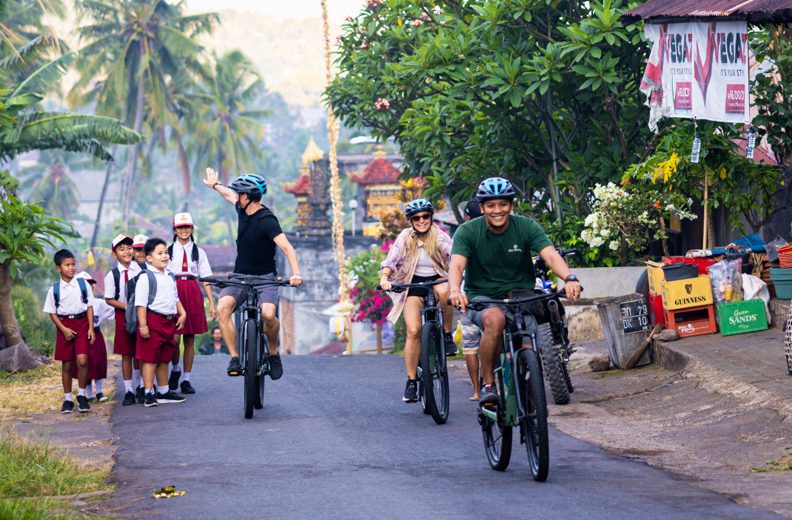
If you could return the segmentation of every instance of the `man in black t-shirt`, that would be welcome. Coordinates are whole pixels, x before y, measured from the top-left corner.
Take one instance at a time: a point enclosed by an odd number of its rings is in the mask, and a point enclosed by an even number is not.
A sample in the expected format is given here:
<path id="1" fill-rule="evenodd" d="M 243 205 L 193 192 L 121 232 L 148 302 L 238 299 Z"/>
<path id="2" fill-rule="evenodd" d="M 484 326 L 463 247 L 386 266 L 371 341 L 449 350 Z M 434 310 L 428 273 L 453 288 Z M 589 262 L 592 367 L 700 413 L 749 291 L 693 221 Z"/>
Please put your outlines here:
<path id="1" fill-rule="evenodd" d="M 228 278 L 250 280 L 251 275 L 262 282 L 257 288 L 265 333 L 269 342 L 269 374 L 272 380 L 279 379 L 283 373 L 281 361 L 277 351 L 280 324 L 277 318 L 278 287 L 271 283 L 278 279 L 275 260 L 276 246 L 282 250 L 286 256 L 292 272 L 290 283 L 294 287 L 302 284 L 296 252 L 281 229 L 278 220 L 270 210 L 261 204 L 261 199 L 268 190 L 264 178 L 254 174 L 242 175 L 226 187 L 221 184 L 215 171 L 207 167 L 204 184 L 217 191 L 230 203 L 234 204 L 239 218 L 237 241 L 237 255 L 234 271 Z M 226 287 L 221 292 L 217 308 L 220 329 L 232 358 L 227 371 L 232 376 L 241 375 L 241 367 L 236 346 L 236 329 L 232 319 L 235 308 L 244 303 L 245 291 L 238 287 Z"/>

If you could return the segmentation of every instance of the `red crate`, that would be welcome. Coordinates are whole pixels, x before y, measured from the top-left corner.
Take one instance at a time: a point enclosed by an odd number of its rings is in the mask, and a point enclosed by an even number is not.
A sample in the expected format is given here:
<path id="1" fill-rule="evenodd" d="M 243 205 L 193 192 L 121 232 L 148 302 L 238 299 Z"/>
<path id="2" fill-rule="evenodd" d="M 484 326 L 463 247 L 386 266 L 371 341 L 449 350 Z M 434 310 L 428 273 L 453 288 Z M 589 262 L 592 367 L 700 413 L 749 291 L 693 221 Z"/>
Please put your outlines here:
<path id="1" fill-rule="evenodd" d="M 664 257 L 663 259 L 664 265 L 671 265 L 677 263 L 684 263 L 697 266 L 699 275 L 708 275 L 709 273 L 707 267 L 715 264 L 715 261 L 709 258 L 698 258 L 676 257 Z"/>
<path id="2" fill-rule="evenodd" d="M 662 299 L 662 295 L 655 295 L 650 292 L 649 295 L 649 300 L 650 322 L 652 326 L 659 325 L 665 326 L 666 323 Z"/>
<path id="3" fill-rule="evenodd" d="M 677 330 L 681 337 L 685 337 L 712 334 L 717 333 L 717 326 L 715 318 L 715 313 L 713 304 L 705 306 L 682 309 L 671 311 L 665 311 L 666 328 Z"/>

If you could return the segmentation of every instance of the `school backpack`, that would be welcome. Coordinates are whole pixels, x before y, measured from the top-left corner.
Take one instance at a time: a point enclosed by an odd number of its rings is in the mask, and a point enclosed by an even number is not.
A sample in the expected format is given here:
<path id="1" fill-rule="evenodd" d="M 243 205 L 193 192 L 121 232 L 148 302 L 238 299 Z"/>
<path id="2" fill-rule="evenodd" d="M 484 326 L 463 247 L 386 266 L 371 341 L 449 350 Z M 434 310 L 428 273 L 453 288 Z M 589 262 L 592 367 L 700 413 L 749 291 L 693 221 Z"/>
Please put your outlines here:
<path id="1" fill-rule="evenodd" d="M 150 307 L 155 298 L 157 289 L 157 284 L 155 276 L 150 270 L 144 270 L 133 278 L 129 280 L 126 286 L 127 302 L 125 313 L 125 328 L 129 334 L 137 334 L 138 322 L 137 308 L 134 303 L 135 299 L 135 292 L 138 279 L 145 274 L 148 278 L 149 288 L 149 292 L 146 307 Z M 167 274 L 175 281 L 175 275 L 167 270 Z"/>
<path id="2" fill-rule="evenodd" d="M 115 288 L 115 295 L 114 300 L 118 301 L 120 294 L 120 270 L 117 265 L 111 271 L 114 280 Z M 147 269 L 146 266 L 146 262 L 136 262 L 143 272 Z"/>
<path id="3" fill-rule="evenodd" d="M 81 292 L 82 297 L 82 301 L 85 305 L 88 303 L 87 286 L 84 278 L 76 278 Z M 55 304 L 56 314 L 60 304 L 60 280 L 53 285 L 53 293 Z"/>

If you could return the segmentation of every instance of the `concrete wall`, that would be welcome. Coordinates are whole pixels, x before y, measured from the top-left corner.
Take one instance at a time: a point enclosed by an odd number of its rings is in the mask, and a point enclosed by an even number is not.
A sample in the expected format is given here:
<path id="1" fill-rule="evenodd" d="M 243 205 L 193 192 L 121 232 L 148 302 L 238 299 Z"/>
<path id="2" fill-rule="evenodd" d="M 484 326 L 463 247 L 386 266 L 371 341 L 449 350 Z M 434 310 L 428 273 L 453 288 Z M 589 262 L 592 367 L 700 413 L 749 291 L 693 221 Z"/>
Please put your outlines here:
<path id="1" fill-rule="evenodd" d="M 572 273 L 577 276 L 584 290 L 581 298 L 591 299 L 621 296 L 634 293 L 636 288 L 637 281 L 647 267 L 636 267 L 573 268 Z M 563 287 L 563 281 L 559 281 L 559 287 Z"/>

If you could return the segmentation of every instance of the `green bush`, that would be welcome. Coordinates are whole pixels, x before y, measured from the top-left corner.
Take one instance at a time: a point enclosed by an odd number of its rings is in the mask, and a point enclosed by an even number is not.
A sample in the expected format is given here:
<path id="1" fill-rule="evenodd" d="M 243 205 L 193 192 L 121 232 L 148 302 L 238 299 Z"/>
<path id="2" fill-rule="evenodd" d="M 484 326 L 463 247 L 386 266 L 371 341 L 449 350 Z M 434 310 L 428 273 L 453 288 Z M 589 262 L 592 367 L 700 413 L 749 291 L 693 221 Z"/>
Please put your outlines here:
<path id="1" fill-rule="evenodd" d="M 544 213 L 545 218 L 540 223 L 555 247 L 559 247 L 564 249 L 577 248 L 576 255 L 565 258 L 571 267 L 610 267 L 620 265 L 618 251 L 612 251 L 605 245 L 593 249 L 586 241 L 581 238 L 581 234 L 586 227 L 584 220 L 579 218 L 572 214 L 566 214 L 562 222 L 557 221 L 554 215 Z"/>
<path id="2" fill-rule="evenodd" d="M 19 324 L 26 338 L 26 342 L 29 347 L 40 351 L 50 357 L 54 351 L 56 329 L 49 316 L 41 312 L 42 306 L 37 296 L 30 288 L 15 283 L 11 291 L 12 305 Z"/>

